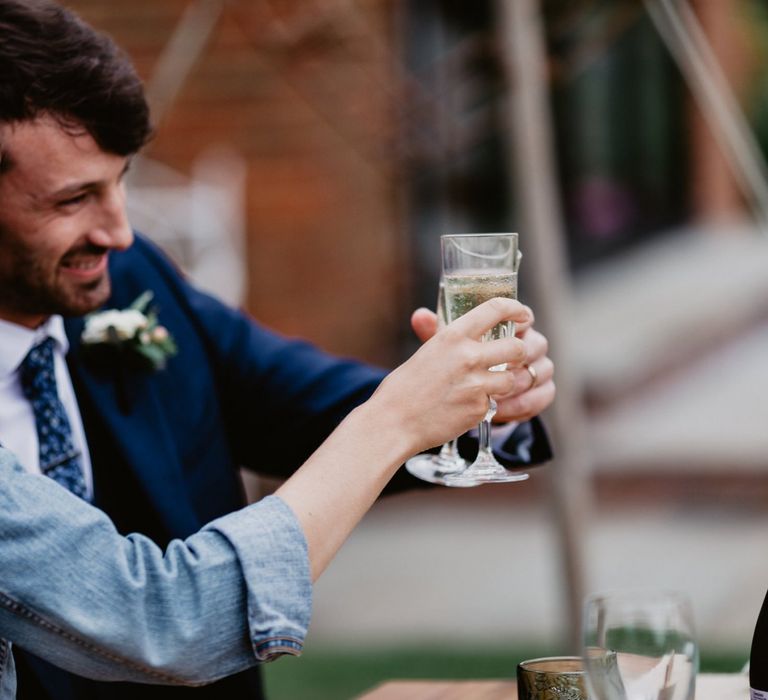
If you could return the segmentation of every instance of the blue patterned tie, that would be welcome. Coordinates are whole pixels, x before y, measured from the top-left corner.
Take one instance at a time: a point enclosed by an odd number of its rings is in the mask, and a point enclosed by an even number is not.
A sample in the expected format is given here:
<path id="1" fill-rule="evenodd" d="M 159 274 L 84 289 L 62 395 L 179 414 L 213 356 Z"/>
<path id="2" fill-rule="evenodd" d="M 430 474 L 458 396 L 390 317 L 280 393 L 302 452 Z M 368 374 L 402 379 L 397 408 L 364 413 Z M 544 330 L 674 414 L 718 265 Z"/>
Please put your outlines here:
<path id="1" fill-rule="evenodd" d="M 55 342 L 53 338 L 48 337 L 30 350 L 20 366 L 20 375 L 23 392 L 32 405 L 36 423 L 39 443 L 39 460 L 42 473 L 53 479 L 81 498 L 86 498 L 86 488 L 80 462 L 80 453 L 74 446 L 70 424 L 64 407 L 58 395 L 54 369 L 53 349 Z"/>

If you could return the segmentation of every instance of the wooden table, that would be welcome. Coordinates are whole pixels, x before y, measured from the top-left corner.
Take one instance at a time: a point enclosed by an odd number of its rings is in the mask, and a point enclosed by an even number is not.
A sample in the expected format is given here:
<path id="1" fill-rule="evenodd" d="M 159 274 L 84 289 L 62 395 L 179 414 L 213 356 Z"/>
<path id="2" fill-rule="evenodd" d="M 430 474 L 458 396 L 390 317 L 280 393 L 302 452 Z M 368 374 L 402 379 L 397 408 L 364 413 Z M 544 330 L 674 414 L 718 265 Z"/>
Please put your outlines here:
<path id="1" fill-rule="evenodd" d="M 517 700 L 516 681 L 425 681 L 395 681 L 387 682 L 360 696 L 359 700 Z"/>
<path id="2" fill-rule="evenodd" d="M 516 683 L 508 680 L 488 681 L 392 681 L 384 683 L 359 697 L 358 700 L 517 700 Z M 732 674 L 700 674 L 697 678 L 696 700 L 748 700 L 749 695 L 747 676 Z"/>

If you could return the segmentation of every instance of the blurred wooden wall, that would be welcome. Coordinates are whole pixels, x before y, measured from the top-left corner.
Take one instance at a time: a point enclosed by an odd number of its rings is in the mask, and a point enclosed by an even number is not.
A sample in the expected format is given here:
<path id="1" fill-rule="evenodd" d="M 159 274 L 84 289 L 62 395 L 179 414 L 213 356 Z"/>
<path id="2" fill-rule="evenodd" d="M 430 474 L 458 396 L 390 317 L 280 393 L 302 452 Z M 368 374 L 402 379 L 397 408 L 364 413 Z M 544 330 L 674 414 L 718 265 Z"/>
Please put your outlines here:
<path id="1" fill-rule="evenodd" d="M 389 365 L 396 358 L 395 338 L 403 325 L 402 294 L 404 267 L 397 209 L 397 170 L 390 146 L 393 136 L 393 42 L 389 3 L 228 0 L 207 45 L 145 153 L 185 173 L 203 149 L 222 144 L 236 149 L 247 159 L 248 310 L 269 325 L 287 333 L 304 336 L 330 350 Z M 160 54 L 192 0 L 70 0 L 65 3 L 93 25 L 111 34 L 133 59 L 144 80 L 150 79 Z"/>

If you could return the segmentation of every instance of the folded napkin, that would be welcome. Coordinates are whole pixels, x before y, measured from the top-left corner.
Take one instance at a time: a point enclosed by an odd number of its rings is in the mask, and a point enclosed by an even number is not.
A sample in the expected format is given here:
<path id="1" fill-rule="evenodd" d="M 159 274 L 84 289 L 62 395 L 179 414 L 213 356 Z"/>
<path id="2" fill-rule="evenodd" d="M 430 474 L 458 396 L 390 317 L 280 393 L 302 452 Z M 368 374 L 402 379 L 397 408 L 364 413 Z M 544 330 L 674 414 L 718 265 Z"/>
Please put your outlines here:
<path id="1" fill-rule="evenodd" d="M 699 674 L 696 681 L 696 693 L 695 700 L 749 700 L 749 680 L 745 674 Z"/>

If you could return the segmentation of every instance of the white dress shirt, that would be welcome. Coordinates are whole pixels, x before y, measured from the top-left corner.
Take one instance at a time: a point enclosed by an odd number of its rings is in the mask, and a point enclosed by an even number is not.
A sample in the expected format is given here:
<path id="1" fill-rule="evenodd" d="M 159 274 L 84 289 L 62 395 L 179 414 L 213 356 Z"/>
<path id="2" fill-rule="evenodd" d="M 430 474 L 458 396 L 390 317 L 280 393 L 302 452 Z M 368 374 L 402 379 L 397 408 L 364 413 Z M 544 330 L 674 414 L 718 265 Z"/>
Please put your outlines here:
<path id="1" fill-rule="evenodd" d="M 81 454 L 80 462 L 89 499 L 93 494 L 93 484 L 91 463 L 82 421 L 65 358 L 69 346 L 61 316 L 56 315 L 34 330 L 0 319 L 0 443 L 14 453 L 24 468 L 33 473 L 40 473 L 37 431 L 32 407 L 22 390 L 19 367 L 31 348 L 49 336 L 55 340 L 54 353 L 54 364 L 58 392 L 71 426 L 74 446 Z"/>

